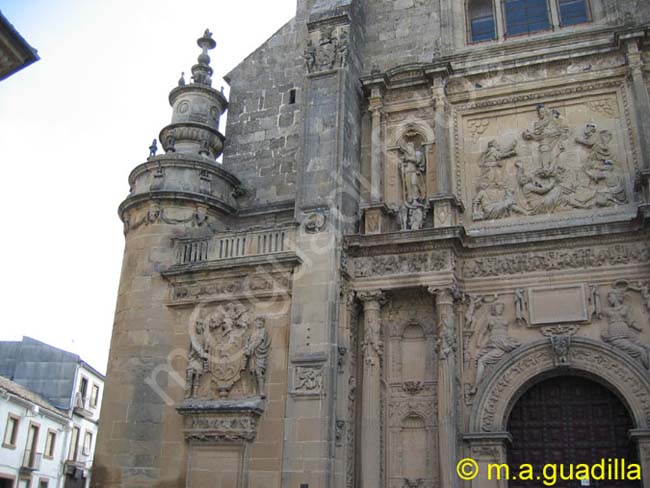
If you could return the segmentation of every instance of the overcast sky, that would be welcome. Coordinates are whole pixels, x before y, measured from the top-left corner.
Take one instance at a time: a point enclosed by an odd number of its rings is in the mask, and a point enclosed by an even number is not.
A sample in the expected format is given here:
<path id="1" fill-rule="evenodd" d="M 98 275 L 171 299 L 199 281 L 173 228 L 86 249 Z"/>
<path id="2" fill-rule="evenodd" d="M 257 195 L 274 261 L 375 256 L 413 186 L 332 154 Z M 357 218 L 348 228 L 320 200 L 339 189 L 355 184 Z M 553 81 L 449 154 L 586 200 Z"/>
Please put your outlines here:
<path id="1" fill-rule="evenodd" d="M 117 215 L 118 204 L 128 195 L 128 172 L 147 158 L 149 145 L 172 116 L 167 97 L 183 70 L 188 74 L 200 51 L 195 42 L 207 26 L 213 33 L 218 47 L 210 53 L 215 74 L 213 84 L 217 88 L 226 84 L 221 78 L 294 15 L 296 0 L 187 0 L 182 2 L 163 0 L 0 0 L 0 10 L 38 52 L 41 60 L 0 83 L 0 158 L 2 174 L 0 255 L 3 261 L 0 340 L 20 340 L 23 334 L 78 354 L 98 370 L 105 373 L 124 243 L 122 225 Z"/>

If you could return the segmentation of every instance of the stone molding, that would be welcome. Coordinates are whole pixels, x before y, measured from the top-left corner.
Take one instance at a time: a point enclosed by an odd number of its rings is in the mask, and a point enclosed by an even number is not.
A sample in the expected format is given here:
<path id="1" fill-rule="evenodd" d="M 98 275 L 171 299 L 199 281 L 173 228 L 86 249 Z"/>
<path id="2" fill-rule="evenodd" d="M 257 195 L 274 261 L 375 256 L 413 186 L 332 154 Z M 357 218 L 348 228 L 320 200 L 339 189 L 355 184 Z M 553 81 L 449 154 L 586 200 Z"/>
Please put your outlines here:
<path id="1" fill-rule="evenodd" d="M 548 340 L 542 340 L 530 344 L 520 349 L 492 370 L 479 389 L 470 416 L 470 432 L 502 432 L 506 430 L 507 418 L 511 408 L 524 389 L 539 378 L 556 374 L 566 374 L 566 367 L 558 368 L 556 364 L 556 357 Z M 618 392 L 628 406 L 636 428 L 647 428 L 650 424 L 650 378 L 637 361 L 607 345 L 591 339 L 572 337 L 568 359 L 570 371 L 589 376 L 604 383 L 607 387 Z"/>

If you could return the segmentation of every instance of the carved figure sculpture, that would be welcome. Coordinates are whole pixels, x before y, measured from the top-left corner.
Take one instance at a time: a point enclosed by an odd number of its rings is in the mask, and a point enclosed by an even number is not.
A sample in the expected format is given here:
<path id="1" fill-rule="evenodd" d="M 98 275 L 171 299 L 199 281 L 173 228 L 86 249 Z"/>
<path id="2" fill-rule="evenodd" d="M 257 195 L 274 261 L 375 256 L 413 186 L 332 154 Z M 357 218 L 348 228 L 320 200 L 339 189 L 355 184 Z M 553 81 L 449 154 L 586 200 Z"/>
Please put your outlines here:
<path id="1" fill-rule="evenodd" d="M 311 73 L 315 70 L 316 62 L 316 49 L 313 44 L 311 38 L 307 43 L 304 53 L 303 57 L 305 61 L 305 66 L 308 72 Z"/>
<path id="2" fill-rule="evenodd" d="M 408 209 L 409 216 L 408 219 L 408 225 L 410 230 L 420 230 L 423 228 L 424 220 L 426 213 L 426 209 L 422 203 L 418 200 L 416 200 L 412 203 L 404 202 L 404 206 Z"/>
<path id="3" fill-rule="evenodd" d="M 198 393 L 199 381 L 202 375 L 208 371 L 208 347 L 205 336 L 205 326 L 202 320 L 195 323 L 195 333 L 191 335 L 190 348 L 188 358 L 188 365 L 186 371 L 186 389 L 185 398 L 195 397 Z"/>
<path id="4" fill-rule="evenodd" d="M 603 313 L 608 322 L 607 329 L 600 334 L 604 341 L 621 350 L 633 357 L 640 360 L 644 367 L 650 370 L 650 348 L 641 344 L 636 336 L 635 332 L 642 332 L 642 330 L 635 321 L 632 315 L 632 311 L 630 307 L 624 303 L 625 298 L 625 294 L 624 290 L 618 289 L 614 289 L 607 294 L 609 306 Z"/>
<path id="5" fill-rule="evenodd" d="M 165 147 L 165 151 L 170 152 L 175 152 L 175 145 L 176 141 L 175 132 L 173 129 L 169 131 L 167 138 Z"/>
<path id="6" fill-rule="evenodd" d="M 157 141 L 155 138 L 152 142 L 151 146 L 149 148 L 149 158 L 151 158 L 155 156 L 157 152 Z"/>
<path id="7" fill-rule="evenodd" d="M 254 378 L 256 382 L 257 392 L 261 398 L 266 398 L 265 387 L 265 382 L 269 355 L 271 344 L 271 340 L 265 325 L 265 320 L 259 316 L 254 322 L 255 328 L 250 337 L 248 342 L 246 354 L 248 358 L 248 370 Z"/>
<path id="8" fill-rule="evenodd" d="M 521 346 L 521 343 L 508 335 L 508 321 L 502 317 L 506 306 L 500 302 L 494 302 L 491 307 L 489 316 L 487 320 L 487 325 L 483 335 L 488 335 L 488 340 L 477 356 L 477 367 L 475 385 L 472 391 L 475 393 L 483 377 L 487 366 L 498 363 L 502 359 L 505 354 L 513 351 Z"/>
<path id="9" fill-rule="evenodd" d="M 570 349 L 571 341 L 571 335 L 555 335 L 550 337 L 551 345 L 555 358 L 554 362 L 556 366 L 564 366 L 569 364 L 568 354 Z"/>
<path id="10" fill-rule="evenodd" d="M 496 140 L 490 140 L 488 144 L 487 150 L 482 154 L 478 164 L 481 168 L 481 179 L 485 179 L 490 182 L 500 181 L 500 173 L 499 169 L 503 166 L 503 160 L 511 157 L 517 155 L 517 141 L 514 141 L 506 150 L 502 149 Z"/>
<path id="11" fill-rule="evenodd" d="M 426 189 L 424 180 L 424 176 L 426 169 L 425 156 L 424 152 L 416 147 L 414 142 L 407 142 L 400 145 L 398 149 L 400 160 L 400 173 L 402 178 L 404 202 L 412 202 L 426 197 Z"/>
<path id="12" fill-rule="evenodd" d="M 477 221 L 484 220 L 493 220 L 508 217 L 513 214 L 527 215 L 529 213 L 517 204 L 514 198 L 512 191 L 508 189 L 503 189 L 499 183 L 491 183 L 484 179 L 480 180 L 477 188 L 478 192 L 472 203 L 472 212 L 473 220 Z"/>
<path id="13" fill-rule="evenodd" d="M 565 141 L 568 139 L 569 129 L 565 121 L 561 115 L 557 110 L 550 110 L 543 104 L 538 104 L 537 109 L 538 121 L 534 123 L 533 129 L 524 131 L 522 137 L 526 140 L 538 141 L 539 145 L 540 162 L 542 169 L 552 172 L 558 164 L 556 150 L 557 148 L 562 153 L 565 149 Z"/>
<path id="14" fill-rule="evenodd" d="M 184 76 L 184 72 L 182 72 L 180 77 L 178 81 L 178 86 L 184 86 L 186 83 Z"/>

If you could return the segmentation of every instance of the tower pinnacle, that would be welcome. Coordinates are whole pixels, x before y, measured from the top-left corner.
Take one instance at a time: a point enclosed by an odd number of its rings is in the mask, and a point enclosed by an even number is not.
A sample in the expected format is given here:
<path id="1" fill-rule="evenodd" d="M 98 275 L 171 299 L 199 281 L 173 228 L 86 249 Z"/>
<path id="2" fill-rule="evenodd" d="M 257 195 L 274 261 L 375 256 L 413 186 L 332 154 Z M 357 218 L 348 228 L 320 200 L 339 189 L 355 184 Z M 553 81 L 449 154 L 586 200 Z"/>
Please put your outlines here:
<path id="1" fill-rule="evenodd" d="M 212 38 L 212 33 L 207 29 L 206 29 L 203 36 L 197 40 L 198 46 L 202 48 L 202 52 L 198 57 L 198 63 L 192 67 L 192 78 L 194 83 L 209 86 L 211 87 L 213 70 L 210 66 L 210 57 L 208 54 L 208 50 L 212 50 L 216 47 L 216 43 Z"/>
<path id="2" fill-rule="evenodd" d="M 219 124 L 220 118 L 227 108 L 228 103 L 223 93 L 212 88 L 212 76 L 214 71 L 210 64 L 210 58 L 208 51 L 215 48 L 216 44 L 209 29 L 206 29 L 202 37 L 197 40 L 197 44 L 202 50 L 198 57 L 198 62 L 191 69 L 192 74 L 191 83 L 186 84 L 183 75 L 175 88 L 170 92 L 169 99 L 173 111 L 171 124 L 165 127 L 161 132 L 159 138 L 166 152 L 193 154 L 211 159 L 215 159 L 220 155 L 223 148 L 224 137 L 219 131 Z"/>

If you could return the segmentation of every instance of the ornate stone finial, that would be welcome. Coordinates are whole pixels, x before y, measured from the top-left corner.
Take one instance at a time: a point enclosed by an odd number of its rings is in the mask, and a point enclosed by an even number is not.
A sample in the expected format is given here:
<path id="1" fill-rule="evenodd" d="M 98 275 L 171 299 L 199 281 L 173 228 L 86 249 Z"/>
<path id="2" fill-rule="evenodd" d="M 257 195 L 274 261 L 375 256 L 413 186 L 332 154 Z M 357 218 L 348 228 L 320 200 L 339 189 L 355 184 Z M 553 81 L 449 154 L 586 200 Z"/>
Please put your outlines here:
<path id="1" fill-rule="evenodd" d="M 197 40 L 197 45 L 202 48 L 202 52 L 198 57 L 198 63 L 192 67 L 192 78 L 194 83 L 209 86 L 211 87 L 213 70 L 210 66 L 210 58 L 207 51 L 216 48 L 216 43 L 212 38 L 212 33 L 207 29 L 206 29 L 203 36 Z"/>
<path id="2" fill-rule="evenodd" d="M 152 142 L 151 146 L 149 148 L 149 155 L 148 159 L 153 157 L 156 155 L 157 151 L 157 141 L 155 138 Z"/>
<path id="3" fill-rule="evenodd" d="M 184 72 L 182 72 L 180 77 L 178 81 L 178 86 L 183 86 L 187 83 L 186 82 L 184 78 Z"/>

